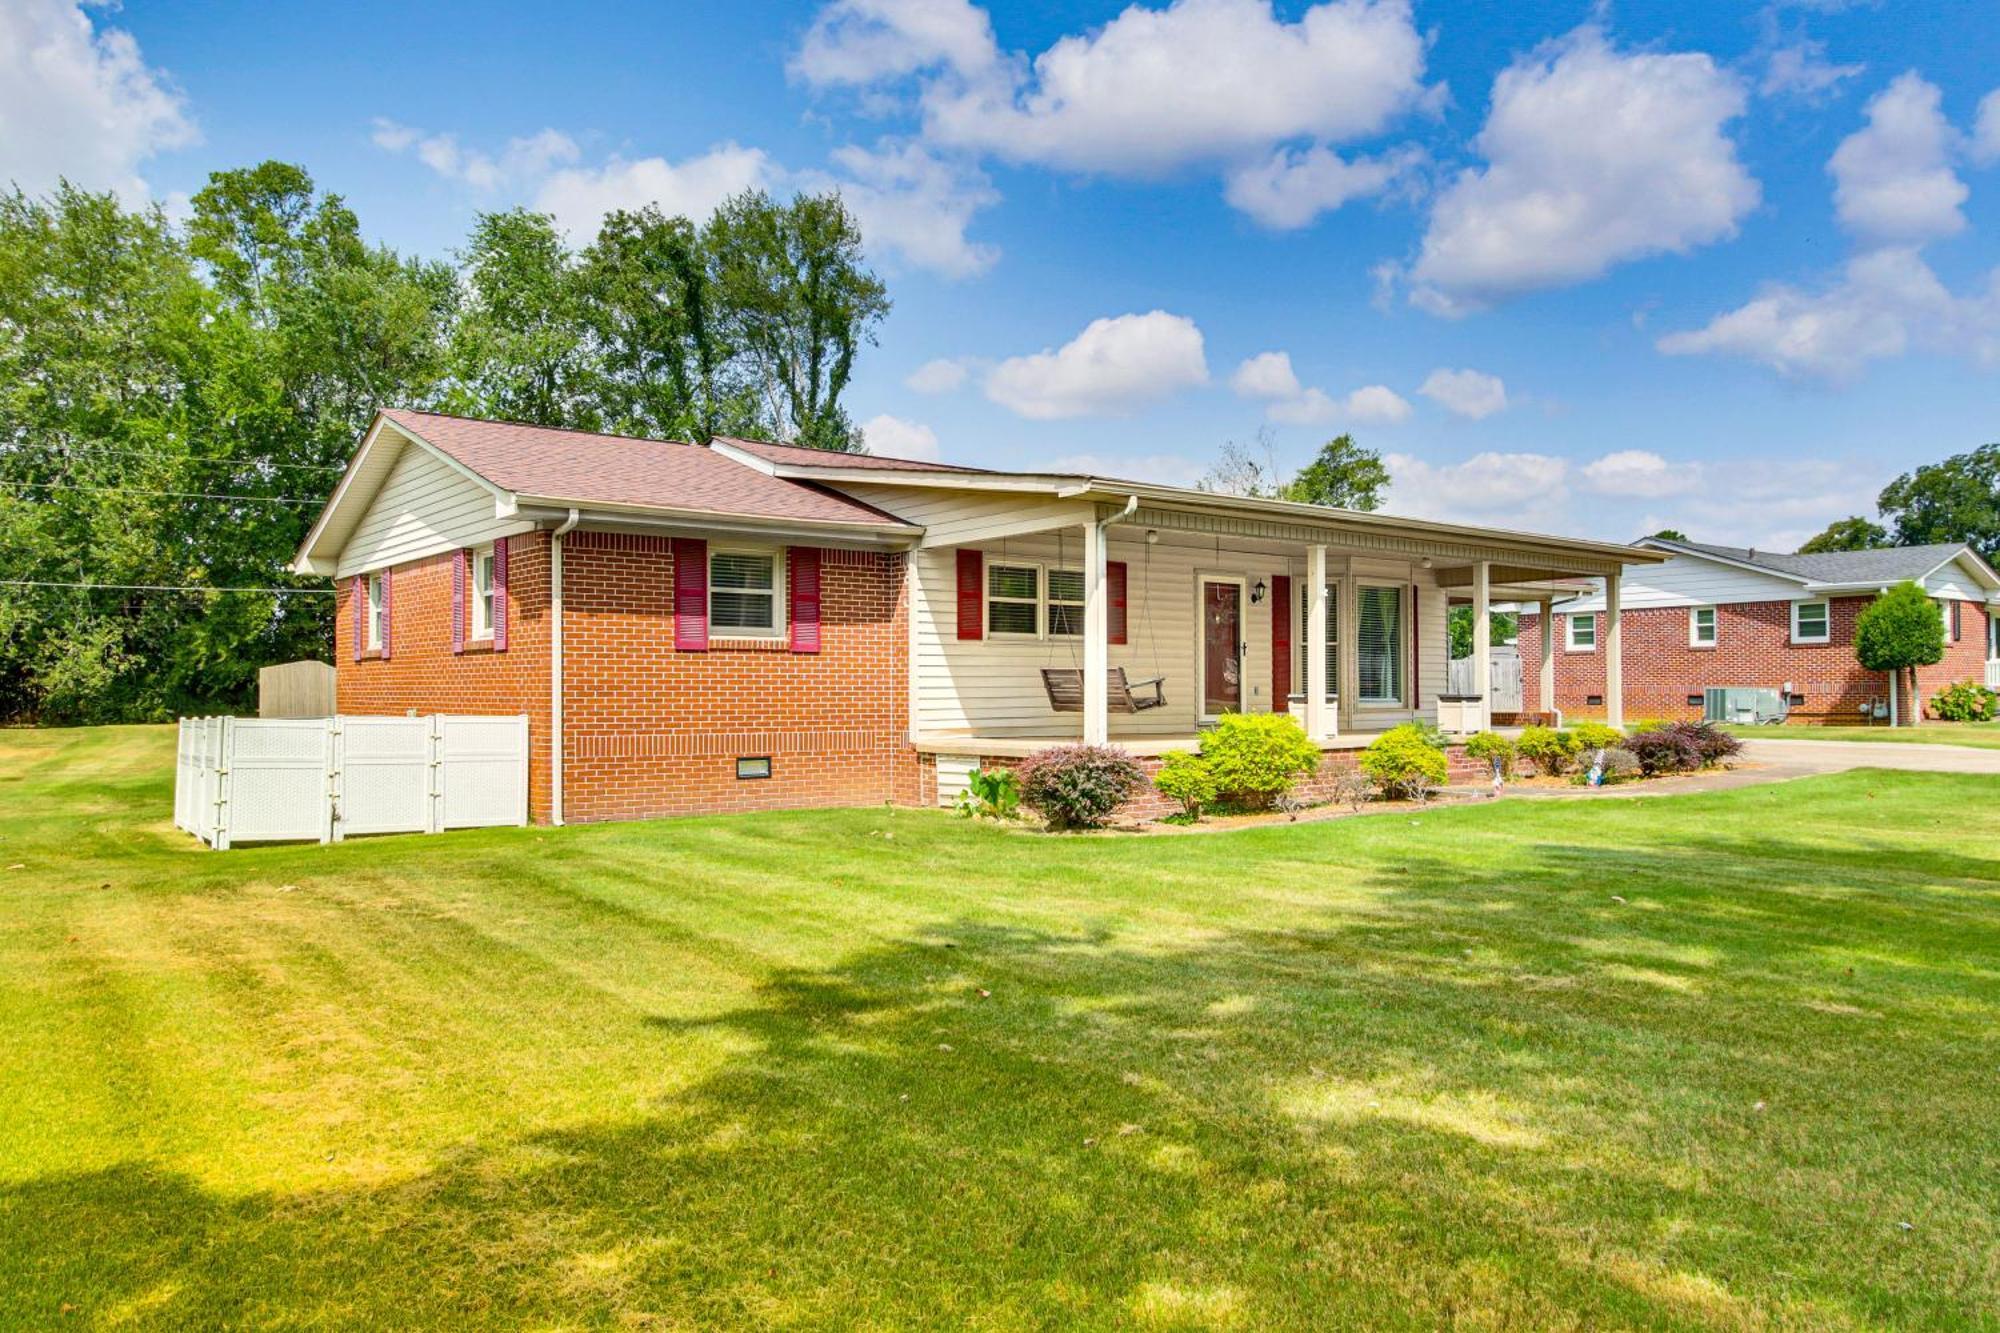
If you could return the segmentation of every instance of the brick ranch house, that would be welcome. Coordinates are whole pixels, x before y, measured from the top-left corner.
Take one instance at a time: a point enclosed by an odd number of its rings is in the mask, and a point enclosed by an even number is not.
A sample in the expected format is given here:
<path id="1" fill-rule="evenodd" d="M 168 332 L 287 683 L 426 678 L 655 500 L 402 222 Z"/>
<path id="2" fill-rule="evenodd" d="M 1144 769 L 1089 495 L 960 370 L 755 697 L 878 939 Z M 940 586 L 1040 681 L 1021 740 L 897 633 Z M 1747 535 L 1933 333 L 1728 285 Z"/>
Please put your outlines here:
<path id="1" fill-rule="evenodd" d="M 1381 729 L 1435 713 L 1445 685 L 1447 603 L 1534 599 L 1668 557 L 1634 547 L 1419 521 L 1088 476 L 1000 472 L 720 438 L 703 447 L 403 411 L 379 413 L 301 548 L 294 568 L 335 580 L 338 705 L 342 713 L 471 712 L 529 716 L 531 817 L 554 823 L 797 806 L 948 802 L 975 765 L 1011 762 L 1062 740 L 1116 741 L 1150 765 L 1226 711 L 1294 711 L 1325 752 L 1322 781 Z M 1610 630 L 1604 658 L 1617 674 L 1617 635 Z M 1475 725 L 1492 719 L 1478 699 L 1469 705 Z"/>
<path id="2" fill-rule="evenodd" d="M 1853 723 L 1886 711 L 1891 698 L 1887 674 L 1863 670 L 1854 654 L 1854 631 L 1857 614 L 1887 587 L 1906 580 L 1917 582 L 1936 600 L 1945 624 L 1946 653 L 1941 664 L 1918 669 L 1914 702 L 1906 685 L 1895 711 L 1902 719 L 1922 715 L 1923 701 L 1946 684 L 1970 679 L 2000 688 L 2000 575 L 1968 545 L 1946 544 L 1818 554 L 1783 554 L 1650 537 L 1636 544 L 1668 558 L 1627 578 L 1620 592 L 1626 662 L 1623 674 L 1624 709 L 1635 718 L 1699 718 L 1708 686 L 1748 686 L 1789 691 L 1792 720 L 1815 723 Z M 1602 588 L 1571 600 L 1521 607 L 1520 636 L 1524 698 L 1536 698 L 1572 717 L 1604 717 L 1606 596 Z"/>

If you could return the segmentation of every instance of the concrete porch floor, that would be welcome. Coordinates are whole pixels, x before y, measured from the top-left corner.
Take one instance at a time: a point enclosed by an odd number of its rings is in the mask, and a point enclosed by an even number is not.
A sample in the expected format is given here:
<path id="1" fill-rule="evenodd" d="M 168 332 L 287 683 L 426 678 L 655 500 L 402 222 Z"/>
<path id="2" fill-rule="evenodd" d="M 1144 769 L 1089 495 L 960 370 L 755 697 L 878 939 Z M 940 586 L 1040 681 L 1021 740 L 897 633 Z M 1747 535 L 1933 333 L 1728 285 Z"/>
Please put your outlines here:
<path id="1" fill-rule="evenodd" d="M 989 756 L 997 758 L 1023 758 L 1053 745 L 1078 743 L 1078 735 L 1047 736 L 990 735 L 973 733 L 919 733 L 912 737 L 913 746 L 921 753 Z M 1201 741 L 1200 732 L 1181 735 L 1122 737 L 1114 735 L 1109 742 L 1138 757 L 1157 757 L 1173 750 L 1197 750 Z M 1320 741 L 1322 752 L 1357 750 L 1368 746 L 1380 731 L 1353 731 Z M 1499 734 L 1516 738 L 1520 733 L 1520 727 L 1494 727 Z"/>

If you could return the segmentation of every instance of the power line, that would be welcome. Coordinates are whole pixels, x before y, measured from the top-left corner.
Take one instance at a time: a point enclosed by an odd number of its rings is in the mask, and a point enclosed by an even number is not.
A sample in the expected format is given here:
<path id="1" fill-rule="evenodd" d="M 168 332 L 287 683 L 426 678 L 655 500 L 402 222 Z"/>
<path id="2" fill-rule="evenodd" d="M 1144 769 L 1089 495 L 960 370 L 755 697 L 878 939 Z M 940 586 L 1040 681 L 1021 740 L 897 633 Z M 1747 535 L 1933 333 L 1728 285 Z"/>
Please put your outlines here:
<path id="1" fill-rule="evenodd" d="M 22 482 L 0 481 L 0 488 L 19 489 L 68 490 L 100 493 L 169 498 L 256 503 L 301 504 L 317 505 L 325 503 L 323 499 L 201 493 L 93 486 L 64 482 Z"/>
<path id="2" fill-rule="evenodd" d="M 336 590 L 328 588 L 245 587 L 221 587 L 210 585 L 142 585 L 23 580 L 0 580 L 0 586 L 14 586 L 96 590 L 295 594 L 332 595 Z"/>
<path id="3" fill-rule="evenodd" d="M 189 463 L 205 465 L 255 466 L 271 468 L 339 473 L 346 470 L 344 466 L 301 463 L 281 463 L 260 459 L 205 458 L 195 456 L 178 456 L 163 454 L 156 451 L 112 449 L 80 449 L 49 446 L 47 451 L 58 460 L 64 461 L 79 456 L 115 455 L 149 459 L 166 463 Z M 16 444 L 0 446 L 0 451 L 13 456 L 33 457 L 30 446 Z"/>

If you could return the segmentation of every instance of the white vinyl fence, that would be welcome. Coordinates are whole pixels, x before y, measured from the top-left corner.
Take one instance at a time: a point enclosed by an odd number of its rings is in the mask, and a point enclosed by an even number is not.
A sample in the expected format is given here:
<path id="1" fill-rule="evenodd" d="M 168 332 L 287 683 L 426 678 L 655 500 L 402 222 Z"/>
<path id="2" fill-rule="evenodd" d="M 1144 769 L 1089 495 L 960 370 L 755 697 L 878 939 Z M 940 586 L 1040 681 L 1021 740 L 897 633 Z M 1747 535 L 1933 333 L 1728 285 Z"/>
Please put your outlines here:
<path id="1" fill-rule="evenodd" d="M 1516 713 L 1521 711 L 1523 679 L 1521 658 L 1516 653 L 1495 651 L 1491 657 L 1492 709 L 1498 713 Z M 1474 694 L 1474 659 L 1469 657 L 1448 661 L 1446 694 Z"/>
<path id="2" fill-rule="evenodd" d="M 338 841 L 349 835 L 527 824 L 528 820 L 528 719 L 524 716 L 339 717 L 294 719 L 208 717 L 180 721 L 175 793 L 175 824 L 219 850 L 238 842 L 294 840 Z"/>

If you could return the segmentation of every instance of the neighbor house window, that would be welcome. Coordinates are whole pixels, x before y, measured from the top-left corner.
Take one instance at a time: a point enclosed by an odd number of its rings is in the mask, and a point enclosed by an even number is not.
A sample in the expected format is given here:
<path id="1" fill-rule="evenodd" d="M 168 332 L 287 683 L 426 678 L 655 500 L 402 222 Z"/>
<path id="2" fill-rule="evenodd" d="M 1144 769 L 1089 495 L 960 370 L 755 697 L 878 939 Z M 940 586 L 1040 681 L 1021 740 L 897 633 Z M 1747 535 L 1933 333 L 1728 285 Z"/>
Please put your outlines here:
<path id="1" fill-rule="evenodd" d="M 494 555 L 491 546 L 474 551 L 471 561 L 472 581 L 472 638 L 477 639 L 492 639 L 494 630 Z"/>
<path id="2" fill-rule="evenodd" d="M 1692 647 L 1714 647 L 1717 642 L 1717 613 L 1715 607 L 1690 607 L 1689 640 Z"/>
<path id="3" fill-rule="evenodd" d="M 1404 639 L 1403 589 L 1399 586 L 1363 585 L 1358 592 L 1358 636 L 1359 700 L 1364 703 L 1401 703 L 1404 696 Z"/>
<path id="4" fill-rule="evenodd" d="M 1829 641 L 1829 612 L 1828 603 L 1824 601 L 1792 602 L 1791 640 L 1795 643 L 1825 643 Z"/>
<path id="5" fill-rule="evenodd" d="M 1052 569 L 1047 571 L 1047 625 L 1049 635 L 1077 636 L 1083 633 L 1084 617 L 1085 582 L 1083 572 L 1076 570 Z"/>
<path id="6" fill-rule="evenodd" d="M 1578 652 L 1594 651 L 1597 644 L 1597 617 L 1595 613 L 1571 613 L 1566 620 L 1566 646 L 1569 651 Z"/>
<path id="7" fill-rule="evenodd" d="M 1949 622 L 1949 634 L 1951 642 L 1956 643 L 1962 639 L 1962 603 L 1953 599 L 1950 603 Z"/>
<path id="8" fill-rule="evenodd" d="M 1039 634 L 1040 570 L 1037 565 L 995 564 L 987 566 L 987 630 L 993 635 L 1034 636 Z"/>
<path id="9" fill-rule="evenodd" d="M 773 636 L 783 628 L 780 613 L 780 563 L 775 551 L 718 550 L 711 548 L 710 561 L 709 613 L 711 630 L 722 635 Z"/>
<path id="10" fill-rule="evenodd" d="M 1326 697 L 1332 698 L 1338 694 L 1337 648 L 1339 627 L 1338 602 L 1338 585 L 1330 583 L 1326 587 L 1325 666 Z M 1311 595 L 1309 585 L 1301 580 L 1297 642 L 1299 647 L 1299 691 L 1304 692 L 1306 666 L 1305 647 L 1306 627 L 1309 623 Z"/>
<path id="11" fill-rule="evenodd" d="M 380 650 L 383 644 L 386 630 L 386 612 L 384 595 L 383 576 L 378 573 L 369 576 L 366 584 L 367 606 L 367 647 L 371 650 Z"/>

